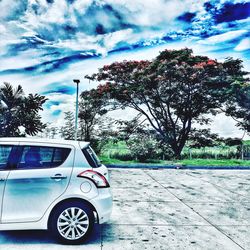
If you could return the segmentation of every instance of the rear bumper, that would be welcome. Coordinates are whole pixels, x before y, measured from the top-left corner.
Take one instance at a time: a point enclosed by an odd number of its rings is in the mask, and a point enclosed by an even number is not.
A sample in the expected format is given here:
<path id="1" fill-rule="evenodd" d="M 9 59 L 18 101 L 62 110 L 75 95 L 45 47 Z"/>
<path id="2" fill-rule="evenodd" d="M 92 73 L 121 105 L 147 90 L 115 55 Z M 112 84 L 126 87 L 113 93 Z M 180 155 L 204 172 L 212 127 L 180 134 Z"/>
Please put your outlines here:
<path id="1" fill-rule="evenodd" d="M 110 218 L 112 212 L 113 200 L 112 193 L 110 188 L 100 188 L 99 190 L 98 188 L 99 194 L 99 195 L 93 199 L 92 198 L 91 202 L 94 206 L 98 215 L 98 220 L 100 225 L 101 224 L 107 222 Z"/>

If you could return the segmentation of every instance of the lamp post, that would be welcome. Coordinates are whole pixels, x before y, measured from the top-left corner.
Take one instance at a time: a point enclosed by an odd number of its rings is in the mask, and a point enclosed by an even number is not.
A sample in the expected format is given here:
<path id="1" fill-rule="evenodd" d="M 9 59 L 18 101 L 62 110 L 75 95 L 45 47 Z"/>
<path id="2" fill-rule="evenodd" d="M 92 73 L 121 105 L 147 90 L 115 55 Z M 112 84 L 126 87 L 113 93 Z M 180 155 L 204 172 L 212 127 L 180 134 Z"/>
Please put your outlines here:
<path id="1" fill-rule="evenodd" d="M 78 100 L 79 86 L 80 80 L 78 79 L 73 79 L 73 82 L 76 83 L 77 87 L 76 90 L 76 104 L 75 119 L 75 134 L 74 139 L 77 140 L 77 136 L 78 122 Z"/>

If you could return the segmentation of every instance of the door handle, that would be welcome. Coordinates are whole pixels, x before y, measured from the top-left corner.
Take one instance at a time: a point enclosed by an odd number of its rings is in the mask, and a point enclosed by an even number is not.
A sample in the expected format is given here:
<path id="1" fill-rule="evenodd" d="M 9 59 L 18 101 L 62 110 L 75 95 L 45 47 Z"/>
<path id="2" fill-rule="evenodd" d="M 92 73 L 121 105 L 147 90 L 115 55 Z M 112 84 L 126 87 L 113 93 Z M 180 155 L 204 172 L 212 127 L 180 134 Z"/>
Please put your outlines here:
<path id="1" fill-rule="evenodd" d="M 55 174 L 55 175 L 50 177 L 51 179 L 56 180 L 58 181 L 62 179 L 66 179 L 68 177 L 61 175 L 63 174 Z"/>

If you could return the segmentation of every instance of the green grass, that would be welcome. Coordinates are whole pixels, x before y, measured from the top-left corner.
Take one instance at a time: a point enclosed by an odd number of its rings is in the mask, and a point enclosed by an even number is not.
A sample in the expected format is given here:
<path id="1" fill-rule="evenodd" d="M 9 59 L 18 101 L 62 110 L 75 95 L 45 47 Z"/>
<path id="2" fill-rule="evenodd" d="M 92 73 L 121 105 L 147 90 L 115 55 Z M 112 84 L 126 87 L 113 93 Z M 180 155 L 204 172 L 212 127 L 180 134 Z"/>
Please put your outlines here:
<path id="1" fill-rule="evenodd" d="M 110 158 L 106 156 L 102 156 L 104 155 L 100 156 L 99 157 L 103 164 L 122 164 L 133 163 L 137 163 L 137 161 L 123 161 L 118 159 Z"/>
<path id="2" fill-rule="evenodd" d="M 112 158 L 107 157 L 102 155 L 103 156 L 99 156 L 103 164 L 139 164 L 148 165 L 152 164 L 157 165 L 172 165 L 173 163 L 173 161 L 169 161 L 157 160 L 152 159 L 142 163 L 136 160 L 127 161 L 123 161 L 118 159 Z"/>
<path id="3" fill-rule="evenodd" d="M 224 160 L 206 159 L 194 159 L 190 160 L 186 159 L 188 160 L 182 160 L 177 162 L 182 164 L 182 165 L 205 166 L 250 166 L 250 160 L 240 160 L 236 159 Z"/>
<path id="4" fill-rule="evenodd" d="M 130 152 L 126 145 L 126 142 L 124 141 L 118 141 L 117 143 L 109 142 L 106 144 L 102 150 L 103 151 L 102 154 L 106 156 L 106 155 L 111 154 L 118 153 L 122 154 L 126 154 L 126 153 Z"/>
<path id="5" fill-rule="evenodd" d="M 250 140 L 245 140 L 244 143 L 244 145 L 250 145 Z"/>
<path id="6" fill-rule="evenodd" d="M 100 156 L 101 159 L 104 164 L 141 164 L 146 165 L 144 164 L 151 165 L 149 164 L 160 165 L 175 165 L 177 164 L 195 166 L 250 166 L 250 160 L 241 160 L 235 159 L 225 160 L 205 159 L 194 159 L 190 160 L 186 159 L 187 160 L 173 161 L 166 161 L 158 160 L 160 161 L 153 160 L 149 160 L 149 161 L 145 163 L 141 163 L 135 160 L 131 161 L 122 161 L 118 159 L 109 158 L 104 156 Z"/>

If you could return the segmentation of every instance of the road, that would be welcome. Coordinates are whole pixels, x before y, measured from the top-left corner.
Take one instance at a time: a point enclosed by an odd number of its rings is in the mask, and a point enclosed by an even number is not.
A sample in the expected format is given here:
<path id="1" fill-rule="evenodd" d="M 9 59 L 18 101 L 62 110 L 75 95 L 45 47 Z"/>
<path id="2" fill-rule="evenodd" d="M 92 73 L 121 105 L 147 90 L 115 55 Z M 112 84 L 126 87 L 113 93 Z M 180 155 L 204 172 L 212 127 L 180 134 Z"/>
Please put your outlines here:
<path id="1" fill-rule="evenodd" d="M 93 235 L 84 245 L 76 246 L 65 246 L 55 243 L 46 231 L 30 231 L 0 232 L 0 243 L 4 250 L 10 250 L 23 249 L 27 250 L 46 249 L 54 250 L 73 249 L 89 250 L 96 249 L 114 250 L 121 249 L 182 249 L 204 249 L 218 250 L 250 249 L 250 239 L 249 235 L 250 227 L 250 171 L 246 170 L 187 170 L 161 169 L 157 170 L 141 169 L 111 169 L 111 182 L 114 198 L 114 205 L 112 217 L 109 223 L 95 227 Z"/>

